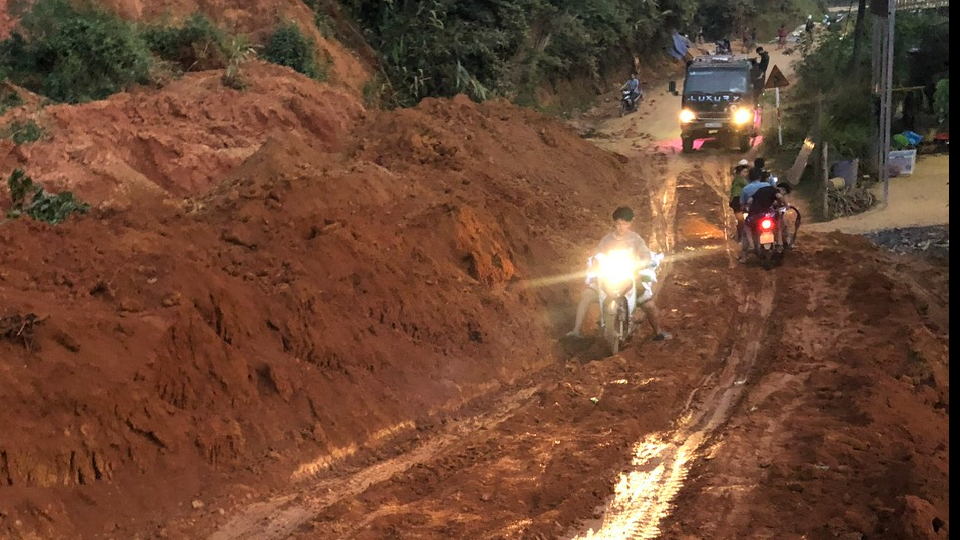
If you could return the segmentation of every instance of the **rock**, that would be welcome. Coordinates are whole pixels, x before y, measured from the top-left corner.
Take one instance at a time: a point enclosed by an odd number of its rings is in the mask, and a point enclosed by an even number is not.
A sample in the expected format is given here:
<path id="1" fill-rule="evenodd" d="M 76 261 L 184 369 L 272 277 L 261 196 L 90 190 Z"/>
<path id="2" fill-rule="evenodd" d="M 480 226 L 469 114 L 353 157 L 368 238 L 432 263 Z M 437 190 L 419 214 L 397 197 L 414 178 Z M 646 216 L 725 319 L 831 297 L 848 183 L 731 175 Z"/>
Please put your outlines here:
<path id="1" fill-rule="evenodd" d="M 161 303 L 165 307 L 172 307 L 181 304 L 181 295 L 178 291 L 174 291 L 165 296 Z"/>
<path id="2" fill-rule="evenodd" d="M 193 500 L 191 504 L 192 508 L 197 509 L 203 508 L 204 504 L 202 501 L 196 499 L 194 500 Z"/>

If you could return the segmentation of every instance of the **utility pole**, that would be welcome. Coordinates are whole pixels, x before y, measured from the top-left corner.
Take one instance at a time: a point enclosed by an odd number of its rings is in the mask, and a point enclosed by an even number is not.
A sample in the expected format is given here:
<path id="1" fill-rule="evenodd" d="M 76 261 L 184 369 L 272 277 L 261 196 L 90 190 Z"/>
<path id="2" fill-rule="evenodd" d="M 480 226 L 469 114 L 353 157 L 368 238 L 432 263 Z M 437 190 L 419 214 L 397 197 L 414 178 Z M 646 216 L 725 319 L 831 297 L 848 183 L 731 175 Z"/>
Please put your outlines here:
<path id="1" fill-rule="evenodd" d="M 889 172 L 888 167 L 891 136 L 893 71 L 894 33 L 896 6 L 896 0 L 872 0 L 871 11 L 875 17 L 873 28 L 873 71 L 872 86 L 878 108 L 876 120 L 876 158 L 879 180 L 883 182 L 883 207 L 887 207 L 889 200 Z"/>

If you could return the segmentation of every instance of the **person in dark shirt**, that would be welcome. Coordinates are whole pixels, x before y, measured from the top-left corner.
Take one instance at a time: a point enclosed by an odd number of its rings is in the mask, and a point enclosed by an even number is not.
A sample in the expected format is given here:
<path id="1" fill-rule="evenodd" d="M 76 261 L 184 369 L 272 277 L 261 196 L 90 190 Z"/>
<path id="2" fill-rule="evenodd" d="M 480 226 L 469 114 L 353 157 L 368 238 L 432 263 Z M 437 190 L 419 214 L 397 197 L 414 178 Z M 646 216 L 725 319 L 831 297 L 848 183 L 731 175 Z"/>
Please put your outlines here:
<path id="1" fill-rule="evenodd" d="M 769 53 L 765 51 L 763 47 L 757 47 L 756 52 L 759 57 L 757 62 L 759 71 L 764 75 L 765 75 L 769 65 L 770 58 Z"/>
<path id="2" fill-rule="evenodd" d="M 788 206 L 784 195 L 790 191 L 789 184 L 780 184 L 775 187 L 770 185 L 764 186 L 758 189 L 745 200 L 744 210 L 747 214 L 746 222 L 748 234 L 746 235 L 747 243 L 746 249 L 749 251 L 754 249 L 754 243 L 755 239 L 752 233 L 752 227 L 763 214 L 772 209 L 777 209 Z M 780 253 L 783 249 L 783 233 L 785 225 L 784 217 L 782 212 L 776 212 L 777 225 L 775 231 L 775 250 Z M 741 257 L 740 262 L 745 262 L 745 257 Z"/>
<path id="3" fill-rule="evenodd" d="M 748 218 L 756 216 L 765 212 L 772 208 L 778 203 L 786 204 L 779 189 L 770 185 L 759 188 L 747 201 L 746 208 Z"/>
<path id="4" fill-rule="evenodd" d="M 769 53 L 764 50 L 762 46 L 755 49 L 759 56 L 755 59 L 751 59 L 753 71 L 755 92 L 758 96 L 762 93 L 766 77 L 766 72 L 769 65 Z"/>

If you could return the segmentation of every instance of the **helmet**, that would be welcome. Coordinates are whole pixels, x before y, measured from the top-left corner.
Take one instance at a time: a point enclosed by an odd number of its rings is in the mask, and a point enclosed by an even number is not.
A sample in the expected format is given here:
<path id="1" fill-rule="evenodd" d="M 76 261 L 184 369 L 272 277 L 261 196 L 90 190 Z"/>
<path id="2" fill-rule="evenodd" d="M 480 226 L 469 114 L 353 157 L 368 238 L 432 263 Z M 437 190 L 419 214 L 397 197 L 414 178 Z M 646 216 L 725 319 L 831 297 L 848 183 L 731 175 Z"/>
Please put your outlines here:
<path id="1" fill-rule="evenodd" d="M 749 163 L 747 159 L 741 159 L 737 164 L 737 166 L 749 166 Z"/>

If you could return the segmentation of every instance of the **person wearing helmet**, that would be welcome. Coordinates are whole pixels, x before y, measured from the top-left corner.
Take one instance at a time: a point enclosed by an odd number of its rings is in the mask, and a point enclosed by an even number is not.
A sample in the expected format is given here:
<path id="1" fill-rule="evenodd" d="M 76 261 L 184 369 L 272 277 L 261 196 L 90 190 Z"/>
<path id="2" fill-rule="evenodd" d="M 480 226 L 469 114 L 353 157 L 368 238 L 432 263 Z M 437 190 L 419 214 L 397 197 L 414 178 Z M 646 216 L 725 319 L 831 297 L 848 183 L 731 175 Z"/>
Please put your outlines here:
<path id="1" fill-rule="evenodd" d="M 631 208 L 622 205 L 613 212 L 614 231 L 604 236 L 600 241 L 594 253 L 605 253 L 612 250 L 621 249 L 632 250 L 641 267 L 646 267 L 654 258 L 646 243 L 640 235 L 631 230 L 634 214 Z M 581 328 L 591 305 L 596 304 L 599 300 L 598 286 L 595 280 L 588 277 L 578 305 L 574 327 L 566 336 L 573 337 L 582 337 Z M 646 294 L 636 299 L 654 332 L 654 341 L 660 341 L 672 339 L 672 335 L 662 330 L 658 309 L 651 295 Z"/>

